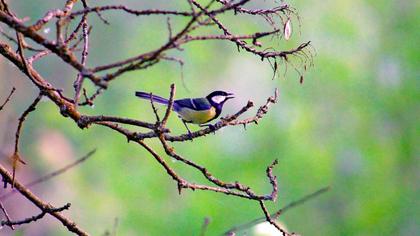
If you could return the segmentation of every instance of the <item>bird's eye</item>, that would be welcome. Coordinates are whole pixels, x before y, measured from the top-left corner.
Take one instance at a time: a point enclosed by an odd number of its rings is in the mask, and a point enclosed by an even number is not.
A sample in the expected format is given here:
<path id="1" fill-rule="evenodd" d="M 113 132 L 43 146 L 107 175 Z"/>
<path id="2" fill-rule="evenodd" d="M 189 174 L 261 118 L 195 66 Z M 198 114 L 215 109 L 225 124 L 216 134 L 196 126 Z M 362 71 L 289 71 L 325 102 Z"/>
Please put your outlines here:
<path id="1" fill-rule="evenodd" d="M 223 102 L 224 100 L 225 102 L 226 96 L 217 95 L 219 96 L 215 96 L 211 98 L 213 102 L 218 104 Z"/>

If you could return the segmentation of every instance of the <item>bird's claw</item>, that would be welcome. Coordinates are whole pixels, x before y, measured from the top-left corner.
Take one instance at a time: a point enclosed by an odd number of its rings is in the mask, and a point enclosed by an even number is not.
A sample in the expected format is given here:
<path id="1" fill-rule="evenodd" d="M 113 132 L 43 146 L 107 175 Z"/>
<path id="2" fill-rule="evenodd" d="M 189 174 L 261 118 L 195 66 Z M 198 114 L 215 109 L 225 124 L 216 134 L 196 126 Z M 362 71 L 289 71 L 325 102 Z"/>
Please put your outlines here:
<path id="1" fill-rule="evenodd" d="M 213 131 L 213 134 L 215 134 L 216 128 L 216 126 L 211 124 L 207 124 L 203 125 L 199 125 L 202 127 L 208 127 L 209 128 L 212 133 Z"/>
<path id="2" fill-rule="evenodd" d="M 212 134 L 216 134 L 216 127 L 214 125 L 210 124 L 209 124 L 208 128 L 209 126 L 209 129 L 214 133 Z"/>
<path id="3" fill-rule="evenodd" d="M 192 133 L 188 130 L 188 134 L 189 140 L 193 141 L 193 137 Z"/>

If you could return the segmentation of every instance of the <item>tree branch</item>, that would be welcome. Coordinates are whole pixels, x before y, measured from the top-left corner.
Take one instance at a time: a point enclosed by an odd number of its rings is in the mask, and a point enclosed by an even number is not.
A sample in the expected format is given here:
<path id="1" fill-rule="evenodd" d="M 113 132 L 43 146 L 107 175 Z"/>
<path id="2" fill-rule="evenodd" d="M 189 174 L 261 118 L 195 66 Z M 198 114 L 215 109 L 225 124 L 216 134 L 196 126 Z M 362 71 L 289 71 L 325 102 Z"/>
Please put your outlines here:
<path id="1" fill-rule="evenodd" d="M 5 105 L 9 102 L 11 97 L 15 91 L 16 89 L 14 86 L 4 102 L 2 103 L 4 104 L 0 105 L 0 111 L 3 109 Z"/>
<path id="2" fill-rule="evenodd" d="M 19 120 L 18 126 L 15 135 L 15 143 L 14 152 L 12 156 L 13 175 L 12 182 L 12 188 L 14 187 L 15 173 L 18 163 L 26 164 L 22 159 L 20 156 L 19 151 L 19 143 L 21 130 L 24 122 L 29 113 L 35 110 L 37 105 L 41 99 L 43 95 L 40 93 L 30 105 L 22 114 Z"/>
<path id="3" fill-rule="evenodd" d="M 7 225 L 8 226 L 12 227 L 15 225 L 19 225 L 28 224 L 32 222 L 34 222 L 44 217 L 47 213 L 60 212 L 66 210 L 68 210 L 71 205 L 72 204 L 68 203 L 62 207 L 58 208 L 50 208 L 43 210 L 40 214 L 26 218 L 22 220 L 16 221 L 12 221 L 9 219 L 8 219 L 5 221 L 1 221 L 1 226 Z"/>
<path id="4" fill-rule="evenodd" d="M 303 204 L 310 200 L 311 200 L 326 192 L 330 190 L 330 187 L 324 187 L 303 197 L 284 206 L 274 213 L 270 215 L 270 218 L 275 220 L 276 219 L 281 215 L 285 213 L 286 211 Z M 223 235 L 228 235 L 233 232 L 237 232 L 243 230 L 248 229 L 256 225 L 265 221 L 266 221 L 266 217 L 262 217 L 240 225 L 234 227 L 226 231 Z"/>
<path id="5" fill-rule="evenodd" d="M 81 229 L 78 225 L 60 213 L 61 212 L 52 211 L 50 210 L 56 208 L 44 202 L 18 181 L 14 182 L 15 189 L 21 193 L 26 199 L 30 201 L 42 211 L 52 216 L 58 220 L 71 232 L 75 233 L 79 235 L 89 235 L 85 231 Z M 13 178 L 11 174 L 0 164 L 0 173 L 2 176 L 4 182 L 12 184 Z"/>
<path id="6" fill-rule="evenodd" d="M 37 179 L 25 184 L 26 187 L 29 188 L 39 184 L 47 181 L 64 173 L 78 165 L 82 163 L 92 156 L 96 151 L 96 149 L 94 149 L 84 156 L 69 164 L 61 168 L 43 176 Z M 0 195 L 0 200 L 4 200 L 13 195 L 17 191 L 14 189 L 11 191 L 2 195 Z"/>
<path id="7" fill-rule="evenodd" d="M 6 218 L 7 223 L 8 222 L 12 222 L 11 221 L 10 217 L 4 206 L 2 202 L 0 200 L 0 209 L 1 209 L 3 213 Z M 9 224 L 11 225 L 7 225 L 13 230 L 15 229 L 13 225 L 14 224 Z"/>
<path id="8" fill-rule="evenodd" d="M 181 46 L 194 41 L 222 40 L 234 43 L 241 49 L 268 61 L 272 65 L 270 59 L 274 61 L 274 73 L 277 69 L 277 59 L 288 60 L 289 55 L 295 55 L 302 60 L 310 60 L 312 55 L 304 52 L 311 42 L 303 43 L 298 47 L 283 51 L 268 48 L 264 49 L 258 39 L 272 35 L 281 37 L 282 29 L 276 26 L 277 20 L 281 21 L 293 11 L 285 4 L 268 9 L 248 9 L 244 6 L 252 0 L 229 1 L 225 0 L 212 0 L 205 6 L 194 0 L 187 0 L 191 11 L 163 10 L 159 9 L 135 10 L 123 5 L 113 5 L 89 7 L 85 0 L 80 0 L 83 10 L 73 11 L 78 0 L 67 0 L 63 8 L 49 11 L 32 25 L 28 26 L 12 12 L 4 0 L 0 0 L 0 21 L 16 32 L 16 39 L 11 41 L 18 45 L 17 53 L 7 44 L 0 41 L 0 53 L 20 69 L 39 90 L 39 95 L 22 115 L 16 133 L 13 172 L 12 176 L 0 165 L 0 172 L 5 182 L 15 184 L 17 190 L 41 210 L 40 214 L 23 220 L 14 222 L 8 219 L 1 224 L 11 226 L 35 221 L 47 214 L 54 216 L 72 232 L 82 235 L 88 234 L 60 213 L 69 207 L 55 208 L 43 202 L 17 181 L 13 181 L 17 161 L 22 161 L 19 155 L 19 138 L 25 117 L 35 108 L 42 96 L 46 96 L 58 107 L 61 114 L 72 119 L 82 129 L 94 125 L 101 125 L 120 134 L 128 140 L 136 143 L 149 152 L 152 157 L 158 162 L 171 178 L 176 181 L 179 192 L 183 189 L 210 191 L 221 193 L 259 202 L 261 208 L 265 215 L 265 219 L 279 229 L 285 235 L 289 235 L 277 225 L 273 216 L 269 214 L 264 201 L 276 201 L 278 190 L 277 179 L 272 172 L 277 160 L 267 167 L 266 174 L 273 190 L 267 195 L 256 194 L 250 187 L 238 182 L 225 182 L 215 177 L 206 167 L 189 160 L 176 152 L 167 142 L 180 142 L 190 140 L 190 136 L 186 134 L 174 136 L 166 126 L 171 113 L 175 96 L 175 85 L 171 85 L 168 105 L 164 116 L 161 121 L 151 99 L 151 104 L 157 120 L 154 124 L 144 121 L 121 117 L 98 115 L 84 115 L 77 110 L 78 105 L 92 105 L 94 99 L 116 79 L 126 72 L 145 69 L 164 60 L 175 61 L 183 65 L 183 60 L 167 54 L 173 49 L 182 50 Z M 167 21 L 169 39 L 160 46 L 151 51 L 139 54 L 133 57 L 90 68 L 85 65 L 89 51 L 89 33 L 92 27 L 88 25 L 87 15 L 94 13 L 106 23 L 100 12 L 115 10 L 139 16 L 160 15 L 182 17 L 188 20 L 177 32 L 173 32 L 175 28 Z M 64 91 L 53 86 L 34 69 L 32 62 L 53 53 L 77 71 L 74 83 L 74 96 L 70 98 L 64 96 Z M 255 115 L 245 119 L 239 118 L 255 105 L 250 101 L 235 114 L 223 118 L 214 125 L 214 129 L 207 128 L 192 133 L 192 138 L 202 137 L 227 126 L 255 124 L 267 113 L 271 104 L 276 103 L 278 95 L 277 89 L 274 95 L 268 98 L 265 104 L 259 107 Z M 270 24 L 271 30 L 244 34 L 234 34 L 221 20 L 221 15 L 228 12 L 239 13 L 263 18 Z M 144 141 L 150 138 L 157 138 L 167 155 L 200 172 L 210 185 L 199 184 L 186 180 L 173 169 L 162 156 Z M 56 38 L 54 42 L 40 34 L 39 30 L 56 18 Z M 34 185 L 62 173 L 78 163 L 65 167 L 29 184 Z M 86 77 L 94 84 L 96 92 L 89 97 L 82 83 Z M 218 27 L 222 34 L 208 35 L 197 30 L 203 27 Z M 43 50 L 26 59 L 24 51 L 42 46 Z M 147 129 L 146 133 L 132 131 L 125 125 L 130 125 Z M 84 45 L 80 59 L 76 57 L 79 44 Z M 13 89 L 0 109 L 10 100 Z M 70 25 L 76 25 L 68 37 Z M 79 101 L 82 94 L 85 99 L 84 103 Z M 212 7 L 215 2 L 220 4 L 216 7 Z M 81 19 L 74 22 L 80 15 Z M 30 45 L 24 39 L 29 39 Z"/>

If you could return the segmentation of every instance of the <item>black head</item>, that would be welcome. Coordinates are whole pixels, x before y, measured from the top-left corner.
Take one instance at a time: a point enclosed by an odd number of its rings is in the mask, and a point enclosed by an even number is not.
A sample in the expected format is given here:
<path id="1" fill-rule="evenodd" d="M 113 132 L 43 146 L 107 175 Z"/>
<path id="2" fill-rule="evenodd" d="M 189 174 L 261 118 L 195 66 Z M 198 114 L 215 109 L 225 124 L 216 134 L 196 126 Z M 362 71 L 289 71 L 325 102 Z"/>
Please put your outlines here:
<path id="1" fill-rule="evenodd" d="M 211 93 L 206 97 L 208 99 L 210 103 L 216 106 L 222 105 L 228 100 L 234 98 L 233 93 L 230 93 L 222 91 L 215 91 Z"/>

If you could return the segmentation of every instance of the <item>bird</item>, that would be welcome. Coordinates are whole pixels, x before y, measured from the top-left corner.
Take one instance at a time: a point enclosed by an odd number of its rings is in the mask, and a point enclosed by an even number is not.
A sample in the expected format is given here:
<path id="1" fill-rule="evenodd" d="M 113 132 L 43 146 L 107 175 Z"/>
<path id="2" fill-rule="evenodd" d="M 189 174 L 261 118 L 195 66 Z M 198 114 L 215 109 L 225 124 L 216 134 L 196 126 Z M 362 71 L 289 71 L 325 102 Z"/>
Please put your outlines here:
<path id="1" fill-rule="evenodd" d="M 186 123 L 190 123 L 197 124 L 202 127 L 207 126 L 214 129 L 214 126 L 210 124 L 205 124 L 217 118 L 221 114 L 224 103 L 230 99 L 234 98 L 233 93 L 218 90 L 212 92 L 205 97 L 197 98 L 186 98 L 174 100 L 172 108 L 178 115 L 183 122 L 191 139 L 192 134 Z M 150 100 L 165 105 L 169 105 L 169 100 L 165 98 L 145 92 L 138 91 L 134 93 L 138 98 Z"/>

